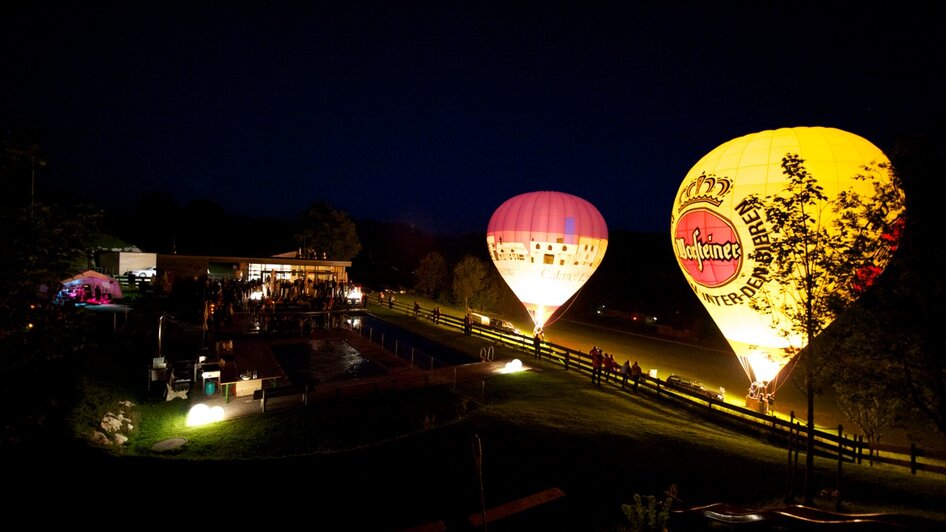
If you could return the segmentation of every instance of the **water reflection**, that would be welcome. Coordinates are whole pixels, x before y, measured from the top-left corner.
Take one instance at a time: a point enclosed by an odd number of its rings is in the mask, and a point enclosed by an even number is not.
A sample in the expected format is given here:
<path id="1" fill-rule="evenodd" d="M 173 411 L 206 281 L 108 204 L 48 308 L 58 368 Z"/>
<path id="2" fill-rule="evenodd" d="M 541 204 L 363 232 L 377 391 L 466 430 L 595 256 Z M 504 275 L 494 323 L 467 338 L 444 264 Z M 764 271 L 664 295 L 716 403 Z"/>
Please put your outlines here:
<path id="1" fill-rule="evenodd" d="M 295 384 L 315 384 L 374 376 L 381 376 L 387 374 L 387 370 L 382 366 L 362 356 L 358 350 L 342 339 L 316 339 L 295 343 L 283 344 L 270 346 L 290 380 Z"/>

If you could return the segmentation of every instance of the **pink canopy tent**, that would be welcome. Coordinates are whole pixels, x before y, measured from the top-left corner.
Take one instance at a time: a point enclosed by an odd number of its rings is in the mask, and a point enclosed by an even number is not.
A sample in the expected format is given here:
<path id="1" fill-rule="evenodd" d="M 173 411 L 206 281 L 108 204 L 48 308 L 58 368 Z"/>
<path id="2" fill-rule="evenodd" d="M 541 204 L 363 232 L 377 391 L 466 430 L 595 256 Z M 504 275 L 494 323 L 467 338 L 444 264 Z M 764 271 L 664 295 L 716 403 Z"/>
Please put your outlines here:
<path id="1" fill-rule="evenodd" d="M 83 290 L 83 285 L 89 285 L 94 297 L 96 287 L 98 287 L 103 297 L 107 295 L 107 300 L 112 300 L 121 299 L 123 296 L 119 282 L 110 276 L 92 270 L 88 270 L 79 274 L 62 281 L 63 291 L 68 292 Z"/>

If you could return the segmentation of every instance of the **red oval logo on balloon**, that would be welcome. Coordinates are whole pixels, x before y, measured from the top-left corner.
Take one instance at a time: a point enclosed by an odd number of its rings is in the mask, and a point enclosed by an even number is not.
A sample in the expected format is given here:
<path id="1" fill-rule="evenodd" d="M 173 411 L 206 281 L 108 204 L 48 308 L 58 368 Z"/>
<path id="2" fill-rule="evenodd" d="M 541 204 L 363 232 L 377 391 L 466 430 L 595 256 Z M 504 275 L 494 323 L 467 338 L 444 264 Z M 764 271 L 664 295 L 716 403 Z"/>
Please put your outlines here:
<path id="1" fill-rule="evenodd" d="M 743 254 L 738 235 L 732 223 L 710 210 L 699 208 L 684 213 L 677 222 L 674 234 L 674 246 L 677 259 L 692 280 L 705 287 L 710 288 L 720 287 L 732 281 L 737 275 L 741 267 Z"/>

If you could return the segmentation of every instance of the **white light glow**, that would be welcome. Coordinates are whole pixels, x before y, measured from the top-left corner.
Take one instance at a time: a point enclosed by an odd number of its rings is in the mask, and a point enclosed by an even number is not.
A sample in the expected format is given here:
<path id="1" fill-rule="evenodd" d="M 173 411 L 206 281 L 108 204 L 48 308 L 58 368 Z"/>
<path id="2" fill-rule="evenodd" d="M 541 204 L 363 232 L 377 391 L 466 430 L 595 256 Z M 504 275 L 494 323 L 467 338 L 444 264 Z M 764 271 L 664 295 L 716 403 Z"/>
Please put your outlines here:
<path id="1" fill-rule="evenodd" d="M 487 242 L 491 249 L 504 249 L 506 253 L 493 252 L 493 261 L 498 271 L 528 311 L 536 327 L 544 327 L 555 312 L 584 285 L 599 265 L 607 247 L 607 240 L 584 237 L 579 238 L 578 245 L 567 246 L 553 245 L 548 242 L 541 243 L 536 247 L 534 242 L 504 242 L 501 246 L 495 243 L 494 238 L 488 235 Z M 581 260 L 580 249 L 593 249 L 598 250 L 591 260 Z M 557 260 L 546 263 L 546 259 L 552 255 L 548 248 L 555 248 Z"/>
<path id="2" fill-rule="evenodd" d="M 525 368 L 523 367 L 522 363 L 519 359 L 515 359 L 505 364 L 501 369 L 495 371 L 498 373 L 505 374 L 519 372 L 524 371 Z"/>
<path id="3" fill-rule="evenodd" d="M 215 422 L 223 421 L 224 415 L 224 410 L 221 406 L 209 407 L 201 402 L 192 407 L 188 413 L 186 421 L 186 425 L 190 427 L 199 426 Z"/>
<path id="4" fill-rule="evenodd" d="M 773 381 L 781 369 L 782 365 L 781 361 L 773 360 L 766 352 L 755 350 L 746 355 L 746 359 L 756 380 L 765 382 L 769 382 Z"/>
<path id="5" fill-rule="evenodd" d="M 347 299 L 352 300 L 361 300 L 363 296 L 360 286 L 356 286 L 351 290 L 347 293 Z"/>

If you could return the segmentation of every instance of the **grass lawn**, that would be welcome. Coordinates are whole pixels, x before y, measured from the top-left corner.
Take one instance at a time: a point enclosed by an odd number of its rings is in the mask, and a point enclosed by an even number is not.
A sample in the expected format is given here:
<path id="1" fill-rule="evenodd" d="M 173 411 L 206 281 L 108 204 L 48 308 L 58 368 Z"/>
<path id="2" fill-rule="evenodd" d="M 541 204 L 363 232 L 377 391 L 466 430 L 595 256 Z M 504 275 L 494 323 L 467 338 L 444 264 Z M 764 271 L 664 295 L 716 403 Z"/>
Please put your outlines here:
<path id="1" fill-rule="evenodd" d="M 263 522 L 278 527 L 301 522 L 318 530 L 403 530 L 439 522 L 449 530 L 471 529 L 469 516 L 555 487 L 565 496 L 489 524 L 489 530 L 622 530 L 628 523 L 620 508 L 638 494 L 659 496 L 673 484 L 678 490 L 676 509 L 721 502 L 754 506 L 774 505 L 783 501 L 788 473 L 787 451 L 755 436 L 723 428 L 669 402 L 644 393 L 630 397 L 608 387 L 592 387 L 586 375 L 563 371 L 561 366 L 540 362 L 534 370 L 459 383 L 457 390 L 436 387 L 376 395 L 356 400 L 323 402 L 195 428 L 184 426 L 184 402 L 140 403 L 135 413 L 137 425 L 122 453 L 111 453 L 81 446 L 43 455 L 43 467 L 59 472 L 54 481 L 30 474 L 17 494 L 33 497 L 48 493 L 102 493 L 102 505 L 147 524 L 147 507 L 178 508 L 195 525 L 197 500 L 215 526 Z M 899 468 L 845 464 L 841 481 L 842 509 L 851 512 L 885 511 L 921 515 L 946 526 L 946 477 L 922 472 L 914 476 Z M 370 309 L 399 324 L 461 348 L 475 350 L 482 340 L 377 307 Z M 836 461 L 818 457 L 813 484 L 817 491 L 837 488 Z M 186 438 L 188 443 L 176 453 L 156 454 L 149 449 L 155 442 L 174 437 Z M 818 505 L 833 510 L 835 500 L 818 497 Z M 532 357 L 510 351 L 497 356 Z M 76 508 L 90 510 L 76 499 Z"/>

